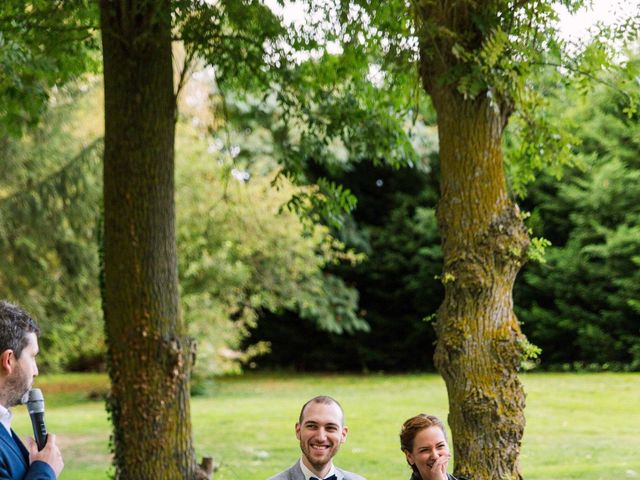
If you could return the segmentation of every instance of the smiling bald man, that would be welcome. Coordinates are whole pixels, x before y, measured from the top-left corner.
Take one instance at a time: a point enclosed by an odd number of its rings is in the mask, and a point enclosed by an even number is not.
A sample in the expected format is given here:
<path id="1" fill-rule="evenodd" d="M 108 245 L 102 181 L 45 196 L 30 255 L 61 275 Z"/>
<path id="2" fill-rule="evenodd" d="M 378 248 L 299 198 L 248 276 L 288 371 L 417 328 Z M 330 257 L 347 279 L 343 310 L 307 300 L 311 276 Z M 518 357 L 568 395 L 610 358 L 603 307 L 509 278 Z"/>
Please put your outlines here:
<path id="1" fill-rule="evenodd" d="M 328 396 L 317 396 L 305 403 L 302 407 L 298 421 L 295 426 L 296 437 L 299 441 L 302 454 L 301 459 L 288 469 L 274 476 L 269 480 L 366 480 L 362 476 L 337 468 L 332 462 L 342 443 L 346 440 L 348 429 L 344 421 L 344 413 L 339 403 L 334 399 Z"/>

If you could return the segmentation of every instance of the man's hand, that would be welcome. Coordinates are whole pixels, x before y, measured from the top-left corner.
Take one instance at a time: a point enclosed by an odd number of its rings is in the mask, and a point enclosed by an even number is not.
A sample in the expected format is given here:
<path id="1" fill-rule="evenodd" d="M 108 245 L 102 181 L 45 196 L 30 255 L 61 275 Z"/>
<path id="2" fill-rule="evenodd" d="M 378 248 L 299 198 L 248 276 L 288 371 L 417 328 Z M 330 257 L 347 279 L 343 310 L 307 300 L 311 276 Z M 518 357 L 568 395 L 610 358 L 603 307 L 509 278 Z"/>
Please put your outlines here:
<path id="1" fill-rule="evenodd" d="M 27 438 L 27 445 L 29 452 L 29 458 L 30 464 L 36 461 L 41 461 L 50 465 L 54 471 L 57 478 L 63 469 L 64 465 L 61 453 L 56 443 L 56 436 L 53 434 L 48 434 L 47 440 L 46 444 L 42 450 L 38 451 L 36 443 L 34 439 L 30 437 Z"/>

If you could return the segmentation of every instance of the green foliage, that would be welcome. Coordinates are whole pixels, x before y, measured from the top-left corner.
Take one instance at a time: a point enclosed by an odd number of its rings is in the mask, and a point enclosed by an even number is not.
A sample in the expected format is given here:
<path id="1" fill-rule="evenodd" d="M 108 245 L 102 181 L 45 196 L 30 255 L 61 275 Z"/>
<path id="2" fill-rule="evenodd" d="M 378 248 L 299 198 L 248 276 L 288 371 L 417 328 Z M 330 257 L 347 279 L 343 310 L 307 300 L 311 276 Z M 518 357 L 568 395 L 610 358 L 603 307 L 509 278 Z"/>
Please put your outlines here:
<path id="1" fill-rule="evenodd" d="M 379 371 L 431 370 L 435 331 L 422 318 L 435 311 L 442 300 L 442 286 L 433 278 L 442 268 L 442 256 L 436 222 L 434 205 L 436 196 L 433 176 L 428 173 L 430 165 L 423 165 L 418 169 L 405 168 L 395 169 L 388 166 L 375 167 L 368 163 L 359 163 L 349 172 L 330 177 L 348 188 L 358 199 L 358 204 L 337 234 L 349 246 L 367 254 L 363 261 L 355 265 L 333 265 L 328 269 L 360 292 L 359 310 L 371 327 L 371 331 L 349 335 L 332 335 L 321 331 L 309 322 L 301 322 L 288 314 L 263 316 L 249 340 L 271 342 L 272 350 L 269 355 L 256 359 L 256 365 L 263 367 L 295 368 L 299 370 Z M 312 336 L 315 342 L 307 341 Z"/>
<path id="2" fill-rule="evenodd" d="M 625 198 L 636 202 L 640 201 L 638 186 L 640 171 L 630 174 L 619 162 L 613 161 L 605 165 L 595 167 L 585 181 L 574 181 L 559 191 L 561 199 L 573 205 L 574 212 L 570 216 L 571 231 L 569 240 L 565 245 L 549 249 L 547 257 L 548 268 L 533 269 L 525 274 L 526 281 L 538 294 L 533 294 L 528 301 L 532 302 L 529 312 L 519 315 L 533 329 L 532 340 L 542 346 L 550 361 L 555 362 L 575 359 L 603 364 L 614 362 L 639 366 L 638 359 L 634 354 L 640 333 L 636 323 L 637 313 L 632 306 L 639 294 L 638 283 L 637 253 L 640 249 L 640 228 L 637 211 L 624 211 Z M 612 194 L 611 189 L 625 191 L 623 196 Z M 574 348 L 570 350 L 561 347 L 565 340 Z"/>
<path id="3" fill-rule="evenodd" d="M 518 341 L 519 345 L 522 352 L 522 356 L 521 369 L 526 371 L 535 368 L 539 362 L 538 360 L 542 351 L 542 349 L 536 345 L 533 344 L 526 339 Z"/>
<path id="4" fill-rule="evenodd" d="M 85 0 L 60 0 L 56 1 L 42 0 L 29 1 L 21 0 L 4 0 L 0 4 L 0 139 L 9 134 L 18 137 L 26 126 L 34 126 L 45 112 L 53 89 L 61 87 L 69 81 L 97 68 L 96 57 L 98 46 L 96 30 L 97 18 L 96 2 Z"/>
<path id="5" fill-rule="evenodd" d="M 9 298 L 22 305 L 35 316 L 42 328 L 42 353 L 40 362 L 44 369 L 77 368 L 96 368 L 103 348 L 99 294 L 97 286 L 97 220 L 101 195 L 101 143 L 91 136 L 92 121 L 83 116 L 95 108 L 96 96 L 81 94 L 76 88 L 60 91 L 54 98 L 59 106 L 50 110 L 44 117 L 43 127 L 30 131 L 21 141 L 6 138 L 3 144 L 0 187 L 0 246 L 3 267 L 0 273 L 0 297 Z M 84 124 L 84 129 L 77 129 L 78 124 Z"/>
<path id="6" fill-rule="evenodd" d="M 625 111 L 632 114 L 639 98 L 632 90 L 637 74 L 625 68 L 625 58 L 619 54 L 624 45 L 632 45 L 637 38 L 640 27 L 637 17 L 623 19 L 615 26 L 598 25 L 592 38 L 575 42 L 564 40 L 559 34 L 559 4 L 572 13 L 589 3 L 582 0 L 519 2 L 500 0 L 480 3 L 471 1 L 447 2 L 425 0 L 407 3 L 403 1 L 371 2 L 364 0 L 337 0 L 333 2 L 311 2 L 310 10 L 323 13 L 324 28 L 322 41 L 339 44 L 342 53 L 336 56 L 349 76 L 376 67 L 381 83 L 374 96 L 363 81 L 353 92 L 357 99 L 373 98 L 378 105 L 395 109 L 397 116 L 406 110 L 418 111 L 417 92 L 421 90 L 417 73 L 427 91 L 450 87 L 469 101 L 486 102 L 506 121 L 512 116 L 506 140 L 506 162 L 512 191 L 521 199 L 526 193 L 526 188 L 540 171 L 548 171 L 558 179 L 566 167 L 575 165 L 578 140 L 565 117 L 555 114 L 552 104 L 563 97 L 558 85 L 588 93 L 597 85 L 607 83 L 606 76 L 611 71 L 625 72 L 612 87 L 626 94 Z M 326 90 L 322 94 L 340 96 L 341 91 Z M 414 162 L 410 155 L 402 155 L 404 162 Z M 387 151 L 402 151 L 396 147 Z"/>
<path id="7" fill-rule="evenodd" d="M 267 55 L 262 58 L 269 70 L 268 75 L 257 71 L 257 76 L 270 87 L 263 98 L 254 93 L 240 100 L 248 110 L 242 115 L 232 115 L 228 119 L 245 128 L 243 122 L 258 123 L 272 132 L 275 147 L 274 156 L 284 168 L 283 175 L 296 184 L 317 186 L 303 195 L 293 198 L 289 205 L 293 210 L 335 227 L 339 227 L 355 204 L 355 198 L 346 190 L 316 173 L 323 168 L 332 175 L 350 169 L 352 165 L 364 161 L 399 166 L 418 163 L 418 159 L 408 135 L 407 123 L 416 116 L 421 105 L 413 70 L 407 65 L 394 69 L 396 75 L 391 79 L 382 74 L 377 78 L 372 74 L 376 69 L 374 51 L 378 54 L 382 47 L 373 41 L 367 43 L 360 37 L 365 33 L 356 22 L 339 23 L 329 3 L 309 2 L 306 22 L 299 28 L 290 28 L 286 31 L 268 28 L 273 18 L 267 15 L 267 30 L 273 34 L 267 41 Z M 224 80 L 217 85 L 226 92 L 231 85 L 235 94 L 247 88 Z M 212 50 L 213 54 L 203 57 L 213 65 L 218 65 L 218 50 Z M 347 20 L 356 14 L 350 12 L 342 20 Z M 397 26 L 396 36 L 405 31 Z M 228 103 L 239 105 L 238 98 Z M 404 47 L 404 56 L 411 51 Z M 397 54 L 402 50 L 392 47 Z"/>
<path id="8" fill-rule="evenodd" d="M 540 172 L 544 172 L 559 181 L 567 167 L 574 166 L 581 161 L 576 151 L 581 139 L 573 131 L 575 126 L 562 113 L 549 111 L 554 103 L 561 102 L 564 89 L 554 90 L 543 85 L 539 91 L 531 91 L 522 97 L 521 104 L 522 108 L 512 116 L 505 138 L 506 162 L 507 173 L 511 189 L 515 196 L 521 199 L 526 196 L 528 187 Z"/>
<path id="9" fill-rule="evenodd" d="M 471 20 L 465 34 L 414 21 L 410 11 L 434 2 L 367 1 L 309 2 L 310 24 L 288 31 L 264 4 L 254 0 L 210 2 L 174 1 L 174 36 L 183 42 L 187 67 L 206 61 L 218 85 L 211 91 L 220 106 L 210 126 L 224 146 L 214 155 L 205 152 L 202 139 L 190 140 L 194 152 L 181 154 L 178 201 L 187 216 L 180 228 L 186 315 L 199 338 L 216 338 L 216 353 L 229 346 L 227 358 L 205 366 L 215 369 L 265 350 L 261 344 L 240 354 L 235 347 L 260 312 L 292 312 L 330 332 L 365 330 L 367 325 L 355 313 L 357 293 L 334 275 L 360 259 L 336 241 L 326 241 L 325 229 L 302 225 L 279 206 L 286 204 L 341 232 L 343 244 L 376 255 L 356 267 L 361 292 L 371 292 L 363 301 L 380 338 L 393 332 L 392 322 L 411 324 L 410 332 L 394 327 L 398 336 L 424 343 L 432 338 L 413 324 L 431 312 L 441 290 L 432 282 L 440 256 L 432 198 L 406 198 L 400 192 L 383 216 L 386 226 L 357 217 L 374 203 L 370 197 L 352 219 L 345 213 L 356 208 L 358 181 L 340 183 L 370 162 L 378 169 L 423 166 L 417 140 L 432 137 L 419 130 L 423 120 L 434 116 L 415 74 L 420 55 L 429 57 L 436 37 L 456 66 L 439 80 L 453 84 L 461 95 L 480 101 L 486 99 L 506 114 L 516 110 L 506 144 L 511 188 L 520 197 L 542 169 L 557 178 L 567 164 L 592 168 L 582 179 L 577 170 L 559 190 L 543 179 L 534 193 L 547 202 L 531 209 L 533 227 L 553 242 L 548 265 L 535 267 L 528 280 L 534 302 L 525 303 L 525 328 L 536 328 L 546 355 L 574 341 L 580 358 L 591 355 L 590 340 L 630 365 L 639 364 L 640 348 L 629 320 L 638 315 L 636 187 L 638 148 L 636 108 L 638 61 L 622 61 L 625 76 L 605 77 L 601 71 L 618 69 L 619 51 L 606 43 L 610 38 L 631 41 L 638 32 L 637 19 L 613 28 L 601 27 L 595 42 L 572 48 L 555 36 L 555 11 L 551 2 L 491 2 Z M 86 108 L 78 127 L 64 127 L 65 104 L 77 99 L 61 86 L 96 65 L 95 3 L 77 0 L 23 2 L 7 0 L 0 7 L 0 238 L 5 266 L 0 274 L 0 293 L 20 301 L 43 322 L 48 367 L 68 366 L 71 358 L 54 352 L 77 352 L 77 361 L 101 352 L 96 267 L 96 228 L 99 185 L 98 133 L 77 137 L 73 131 L 92 123 Z M 574 88 L 603 98 L 594 114 L 573 92 Z M 284 165 L 274 197 L 267 193 L 275 159 Z M 248 136 L 232 130 L 236 124 L 258 136 L 258 148 L 244 148 Z M 364 345 L 361 364 L 375 364 L 376 347 Z M 248 183 L 237 183 L 238 164 L 252 173 Z M 540 257 L 544 241 L 535 241 L 529 256 Z M 261 231 L 247 218 L 270 218 Z M 40 129 L 24 130 L 44 115 L 46 122 Z M 213 344 L 204 348 L 202 358 L 214 358 Z M 388 292 L 387 279 L 398 280 L 397 291 Z M 456 2 L 456 8 L 476 8 L 475 2 Z M 583 1 L 563 1 L 564 6 L 575 10 Z M 613 90 L 593 89 L 599 83 L 609 83 Z M 28 131 L 21 143 L 8 138 Z M 289 182 L 314 186 L 297 190 Z M 565 105 L 565 115 L 558 114 L 555 104 Z M 615 162 L 602 157 L 615 151 Z M 423 186 L 427 197 L 435 190 Z"/>
<path id="10" fill-rule="evenodd" d="M 390 30 L 373 33 L 361 28 L 360 21 L 348 22 L 356 13 L 343 13 L 345 22 L 325 22 L 325 15 L 335 17 L 336 11 L 318 12 L 328 5 L 310 3 L 308 22 L 301 29 L 288 31 L 287 42 L 292 50 L 274 48 L 274 55 L 268 57 L 270 73 L 255 72 L 260 82 L 271 82 L 271 94 L 260 97 L 255 92 L 243 96 L 238 93 L 245 88 L 218 76 L 214 95 L 220 94 L 212 131 L 227 151 L 234 162 L 254 162 L 247 156 L 246 139 L 229 139 L 230 126 L 239 130 L 268 131 L 272 138 L 263 138 L 262 151 L 272 149 L 271 162 L 275 158 L 285 168 L 277 178 L 276 187 L 284 180 L 309 187 L 294 193 L 286 205 L 302 218 L 307 230 L 315 228 L 314 223 L 320 222 L 338 231 L 355 231 L 347 213 L 356 207 L 355 196 L 341 178 L 366 163 L 397 168 L 421 164 L 410 134 L 420 114 L 428 110 L 415 80 L 415 72 L 410 63 L 385 62 L 385 69 L 393 71 L 394 75 L 372 75 L 372 64 L 385 55 L 408 58 L 414 55 L 403 39 L 409 30 L 408 23 L 383 20 L 390 10 L 379 17 Z M 321 304 L 323 299 L 341 303 L 348 312 L 355 299 L 337 278 L 327 274 L 322 291 L 317 293 L 315 304 L 302 303 L 302 309 L 286 305 L 273 315 L 273 309 L 261 319 L 267 324 L 257 327 L 267 333 L 263 338 L 274 341 L 274 348 L 280 348 L 277 336 L 270 336 L 275 330 L 285 330 L 290 342 L 291 331 L 280 328 L 289 317 L 292 329 L 308 328 L 314 335 L 330 338 L 336 351 L 349 352 L 343 347 L 357 338 L 366 340 L 370 335 L 360 334 L 343 338 L 323 332 L 335 332 L 335 313 L 324 315 L 323 311 L 336 311 L 337 306 Z M 426 336 L 431 343 L 431 328 L 418 320 L 425 314 L 418 314 L 403 327 L 365 308 L 379 324 L 387 323 L 366 347 L 365 363 L 385 364 L 373 344 L 384 336 L 393 335 L 397 344 L 402 345 L 402 332 L 410 332 L 411 351 Z M 397 214 L 395 225 L 410 231 L 411 242 L 397 242 L 389 256 L 389 276 L 399 275 L 418 290 L 425 288 L 390 260 L 395 256 L 411 257 L 410 246 L 417 244 L 428 249 L 434 247 L 414 238 L 417 234 L 409 225 L 415 207 L 407 203 Z M 210 52 L 202 55 L 209 64 L 219 65 L 219 49 L 209 48 L 205 37 L 204 47 L 197 47 L 199 40 L 194 38 L 189 47 L 199 52 Z M 367 249 L 364 244 L 340 233 L 350 247 Z M 343 272 L 353 268 L 347 261 L 344 266 L 331 266 L 328 271 Z M 421 349 L 420 364 L 431 364 L 430 356 Z M 412 306 L 402 305 L 403 314 L 409 319 Z M 428 232 L 435 230 L 435 216 L 431 215 Z M 304 328 L 293 312 L 302 312 Z M 390 363 L 397 369 L 402 360 L 397 358 Z M 411 270 L 420 269 L 419 255 Z M 351 358 L 346 361 L 352 366 L 361 360 Z M 378 288 L 384 292 L 384 279 L 380 278 Z M 311 315 L 318 317 L 314 322 L 304 321 Z M 402 212 L 410 212 L 411 217 L 400 217 Z M 387 254 L 380 245 L 378 256 Z M 330 49 L 330 44 L 340 44 L 336 50 Z M 384 47 L 374 39 L 389 45 Z M 340 275 L 349 281 L 350 275 Z M 398 355 L 403 359 L 411 354 Z M 364 34 L 370 42 L 361 39 Z M 426 276 L 432 279 L 434 271 Z"/>
<path id="11" fill-rule="evenodd" d="M 288 129 L 289 137 L 283 146 L 284 162 L 286 167 L 301 176 L 310 162 L 325 163 L 334 172 L 348 168 L 346 164 L 367 161 L 399 166 L 417 162 L 416 155 L 408 138 L 403 117 L 396 115 L 396 106 L 383 90 L 383 86 L 375 86 L 368 77 L 363 65 L 349 64 L 352 59 L 344 54 L 340 55 L 325 54 L 321 59 L 304 63 L 295 74 L 301 85 L 288 85 L 288 89 L 278 94 L 278 100 L 283 106 L 283 127 Z M 326 78 L 325 71 L 335 72 L 338 64 L 343 75 L 335 78 Z"/>
<path id="12" fill-rule="evenodd" d="M 387 164 L 395 167 L 416 164 L 418 159 L 405 127 L 405 119 L 394 114 L 395 108 L 379 96 L 383 96 L 381 89 L 371 84 L 361 72 L 349 70 L 349 58 L 342 55 L 325 54 L 322 58 L 304 63 L 295 73 L 301 83 L 297 85 L 290 85 L 277 96 L 281 122 L 273 125 L 274 136 L 285 175 L 298 184 L 317 184 L 318 188 L 316 198 L 292 199 L 291 205 L 297 211 L 302 211 L 334 228 L 340 228 L 345 220 L 345 215 L 355 207 L 356 199 L 347 189 L 322 176 L 331 177 L 350 170 L 359 162 L 371 162 L 375 165 Z M 344 73 L 342 78 L 325 78 L 325 71 L 331 71 L 339 64 Z"/>
<path id="13" fill-rule="evenodd" d="M 233 87 L 241 91 L 264 91 L 277 73 L 287 62 L 287 55 L 282 46 L 286 31 L 279 20 L 268 7 L 258 0 L 225 0 L 214 2 L 198 0 L 174 0 L 173 4 L 174 8 L 173 22 L 176 38 L 183 42 L 188 58 L 203 60 L 215 69 L 216 78 L 220 86 Z"/>
<path id="14" fill-rule="evenodd" d="M 206 153 L 206 142 L 187 130 L 181 130 L 178 148 L 177 180 L 178 236 L 182 295 L 186 320 L 199 345 L 199 361 L 196 368 L 200 375 L 229 370 L 266 350 L 267 344 L 257 344 L 242 353 L 238 348 L 249 328 L 254 325 L 261 310 L 276 312 L 285 309 L 297 312 L 302 318 L 311 320 L 324 330 L 338 332 L 368 329 L 367 324 L 356 315 L 358 294 L 338 278 L 323 272 L 324 266 L 339 259 L 352 262 L 358 260 L 329 236 L 326 227 L 305 228 L 297 217 L 281 208 L 292 195 L 305 193 L 281 179 L 278 191 L 271 186 L 273 175 L 239 175 L 239 165 L 226 185 L 222 172 L 225 166 L 216 161 L 216 153 Z"/>
<path id="15" fill-rule="evenodd" d="M 546 263 L 545 256 L 545 249 L 551 246 L 551 242 L 544 238 L 537 237 L 533 237 L 531 240 L 531 244 L 527 252 L 527 255 L 530 260 L 541 263 Z"/>
<path id="16" fill-rule="evenodd" d="M 524 60 L 528 66 L 522 71 L 528 73 L 529 80 L 515 91 L 516 108 L 505 137 L 506 161 L 511 188 L 516 196 L 522 198 L 527 194 L 527 186 L 534 181 L 538 172 L 545 172 L 559 181 L 567 167 L 578 166 L 584 161 L 580 143 L 589 133 L 579 129 L 575 119 L 569 114 L 570 110 L 562 111 L 557 108 L 558 104 L 566 105 L 567 96 L 575 100 L 582 96 L 590 95 L 604 86 L 611 90 L 625 115 L 632 116 L 640 97 L 637 87 L 638 63 L 632 60 L 633 52 L 627 49 L 624 56 L 620 54 L 620 49 L 629 48 L 638 37 L 640 30 L 637 18 L 631 17 L 613 26 L 598 25 L 593 38 L 573 43 L 562 40 L 550 31 L 553 36 L 552 40 L 534 48 L 535 56 L 528 49 Z M 577 8 L 581 2 L 574 2 L 573 8 Z M 613 71 L 616 75 L 615 81 L 611 81 Z M 555 14 L 548 19 L 555 19 Z"/>
<path id="17" fill-rule="evenodd" d="M 212 127 L 213 133 L 230 121 L 241 129 L 261 126 L 271 130 L 275 148 L 274 155 L 284 167 L 283 176 L 299 185 L 313 185 L 310 189 L 293 197 L 287 206 L 309 222 L 321 221 L 333 227 L 339 226 L 344 219 L 344 215 L 355 206 L 355 198 L 340 186 L 312 174 L 310 165 L 321 164 L 337 171 L 347 168 L 350 163 L 366 160 L 402 165 L 416 160 L 415 154 L 404 129 L 404 120 L 395 116 L 397 96 L 386 93 L 389 84 L 374 86 L 368 76 L 370 67 L 368 57 L 360 52 L 355 31 L 336 32 L 317 13 L 325 6 L 309 4 L 309 10 L 315 12 L 303 28 L 285 28 L 278 17 L 260 1 L 245 1 L 201 2 L 182 1 L 176 3 L 175 28 L 177 37 L 184 42 L 187 61 L 206 62 L 215 76 L 214 96 L 219 96 L 217 118 Z M 338 38 L 350 38 L 354 48 L 345 48 L 338 54 L 327 52 L 327 44 Z"/>
<path id="18" fill-rule="evenodd" d="M 338 278 L 322 272 L 324 265 L 337 261 L 356 262 L 360 259 L 328 236 L 326 228 L 310 228 L 305 232 L 298 218 L 280 209 L 292 195 L 303 193 L 283 180 L 278 191 L 272 187 L 271 168 L 255 153 L 255 173 L 246 184 L 237 170 L 230 168 L 225 152 L 208 151 L 207 140 L 186 126 L 181 122 L 178 139 L 177 186 L 179 261 L 184 312 L 192 334 L 200 340 L 198 374 L 237 369 L 239 364 L 266 350 L 267 345 L 259 344 L 240 351 L 238 345 L 260 310 L 290 309 L 328 331 L 339 332 L 367 329 L 367 325 L 356 313 L 358 294 Z M 101 111 L 101 89 L 97 86 L 79 85 L 86 95 L 73 90 L 59 92 L 43 126 L 18 141 L 8 141 L 3 144 L 6 161 L 0 167 L 6 173 L 0 186 L 0 242 L 4 266 L 0 275 L 0 297 L 14 299 L 35 315 L 43 327 L 41 364 L 47 369 L 96 367 L 104 351 L 98 275 L 98 230 L 101 193 L 101 140 L 102 125 L 94 113 Z"/>
<path id="19" fill-rule="evenodd" d="M 584 139 L 580 149 L 586 169 L 572 171 L 566 181 L 557 186 L 547 178 L 541 179 L 532 189 L 533 213 L 532 218 L 542 233 L 555 244 L 547 250 L 546 265 L 531 266 L 526 270 L 517 292 L 519 315 L 531 340 L 542 347 L 544 362 L 553 364 L 598 365 L 602 368 L 640 368 L 637 300 L 639 296 L 638 255 L 640 248 L 640 164 L 639 160 L 640 142 L 637 136 L 637 118 L 629 118 L 624 110 L 625 102 L 618 92 L 604 86 L 596 90 L 589 102 L 569 97 L 566 102 L 576 102 L 569 114 L 576 126 L 575 134 Z"/>
<path id="20" fill-rule="evenodd" d="M 347 190 L 342 186 L 323 178 L 318 179 L 316 188 L 310 188 L 306 191 L 299 193 L 293 194 L 290 199 L 286 202 L 286 208 L 298 215 L 308 229 L 313 228 L 319 223 L 323 223 L 337 229 L 342 227 L 344 219 L 342 213 L 351 211 L 356 206 L 356 198 Z"/>

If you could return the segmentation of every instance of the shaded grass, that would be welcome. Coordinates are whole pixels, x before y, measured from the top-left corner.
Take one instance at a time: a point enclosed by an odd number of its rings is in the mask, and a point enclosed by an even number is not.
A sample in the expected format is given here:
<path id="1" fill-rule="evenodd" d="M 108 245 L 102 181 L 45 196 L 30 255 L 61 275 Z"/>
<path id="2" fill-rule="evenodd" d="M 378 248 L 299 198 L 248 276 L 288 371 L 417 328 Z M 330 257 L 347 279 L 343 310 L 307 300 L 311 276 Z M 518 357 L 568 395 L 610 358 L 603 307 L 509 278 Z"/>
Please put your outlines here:
<path id="1" fill-rule="evenodd" d="M 398 446 L 398 430 L 404 419 L 421 412 L 436 414 L 445 420 L 448 408 L 444 382 L 436 375 L 283 375 L 253 374 L 240 377 L 223 378 L 216 381 L 208 395 L 194 398 L 191 403 L 194 439 L 198 457 L 211 454 L 220 467 L 215 480 L 263 480 L 292 464 L 300 456 L 293 429 L 301 404 L 309 398 L 320 393 L 335 396 L 345 407 L 350 433 L 337 458 L 337 465 L 362 474 L 371 480 L 408 477 L 408 470 Z M 527 424 L 521 458 L 525 478 L 533 480 L 640 478 L 640 421 L 638 411 L 640 404 L 640 374 L 553 374 L 527 374 L 522 377 L 527 393 Z M 50 431 L 59 433 L 66 465 L 62 478 L 66 480 L 106 479 L 109 465 L 108 442 L 110 428 L 102 401 L 87 401 L 87 392 L 105 392 L 107 381 L 105 375 L 63 375 L 38 379 L 38 385 L 45 392 L 47 404 L 47 421 Z M 21 407 L 16 410 L 14 426 L 22 436 L 30 433 L 29 419 Z"/>

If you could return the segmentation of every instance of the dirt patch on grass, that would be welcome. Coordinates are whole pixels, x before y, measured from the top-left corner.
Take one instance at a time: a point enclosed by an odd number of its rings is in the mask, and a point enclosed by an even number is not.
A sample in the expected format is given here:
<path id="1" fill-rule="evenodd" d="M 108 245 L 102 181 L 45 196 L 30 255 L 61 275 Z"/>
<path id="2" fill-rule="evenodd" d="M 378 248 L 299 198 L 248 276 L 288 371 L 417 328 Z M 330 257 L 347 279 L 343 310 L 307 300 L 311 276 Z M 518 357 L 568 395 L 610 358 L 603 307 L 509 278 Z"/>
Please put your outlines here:
<path id="1" fill-rule="evenodd" d="M 104 464 L 106 469 L 111 463 L 111 455 L 109 451 L 108 442 L 109 434 L 107 431 L 103 436 L 91 435 L 72 435 L 60 434 L 57 438 L 57 442 L 61 450 L 66 463 L 78 465 L 87 464 Z"/>

